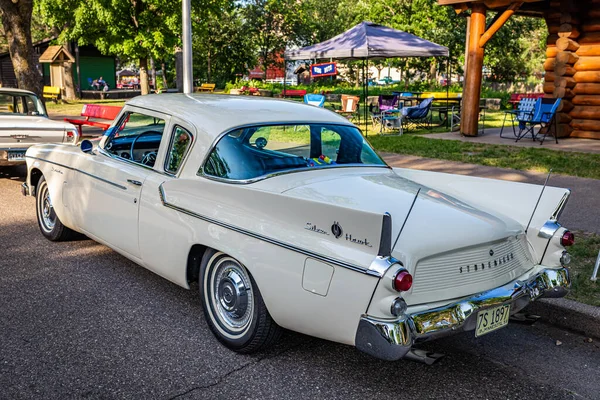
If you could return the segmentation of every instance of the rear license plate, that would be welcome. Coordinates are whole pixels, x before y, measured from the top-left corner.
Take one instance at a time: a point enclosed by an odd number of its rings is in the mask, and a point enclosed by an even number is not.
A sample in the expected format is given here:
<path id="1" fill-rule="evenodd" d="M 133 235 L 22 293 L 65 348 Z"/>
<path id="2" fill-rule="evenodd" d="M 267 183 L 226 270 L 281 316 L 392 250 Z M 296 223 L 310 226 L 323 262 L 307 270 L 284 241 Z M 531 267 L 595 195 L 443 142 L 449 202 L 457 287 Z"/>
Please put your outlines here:
<path id="1" fill-rule="evenodd" d="M 7 156 L 8 161 L 13 161 L 24 160 L 25 156 L 25 152 L 10 152 L 9 150 L 8 154 L 8 158 Z"/>
<path id="2" fill-rule="evenodd" d="M 488 309 L 479 312 L 477 318 L 477 326 L 475 336 L 478 337 L 484 335 L 507 325 L 509 320 L 510 312 L 510 305 L 504 305 Z"/>

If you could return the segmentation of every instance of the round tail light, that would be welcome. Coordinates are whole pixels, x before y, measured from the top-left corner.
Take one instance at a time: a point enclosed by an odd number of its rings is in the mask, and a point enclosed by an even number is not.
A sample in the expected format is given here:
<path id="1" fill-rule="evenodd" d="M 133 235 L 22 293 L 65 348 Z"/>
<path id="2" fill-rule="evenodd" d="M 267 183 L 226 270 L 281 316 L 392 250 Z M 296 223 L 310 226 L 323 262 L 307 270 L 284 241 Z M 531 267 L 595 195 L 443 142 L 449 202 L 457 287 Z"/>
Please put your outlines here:
<path id="1" fill-rule="evenodd" d="M 575 237 L 573 233 L 569 231 L 565 231 L 562 236 L 560 242 L 562 246 L 566 247 L 571 246 L 573 245 L 575 241 Z"/>
<path id="2" fill-rule="evenodd" d="M 400 291 L 408 291 L 412 287 L 413 279 L 412 275 L 405 270 L 400 270 L 397 274 L 394 279 L 393 285 L 395 290 Z"/>

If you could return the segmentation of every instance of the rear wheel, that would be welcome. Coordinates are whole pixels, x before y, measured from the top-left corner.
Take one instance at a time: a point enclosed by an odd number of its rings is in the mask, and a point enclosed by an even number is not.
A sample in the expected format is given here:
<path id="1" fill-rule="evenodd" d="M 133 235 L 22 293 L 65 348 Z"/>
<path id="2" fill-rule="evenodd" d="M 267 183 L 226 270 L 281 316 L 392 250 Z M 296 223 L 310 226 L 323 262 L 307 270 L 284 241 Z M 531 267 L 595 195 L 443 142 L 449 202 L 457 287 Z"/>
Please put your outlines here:
<path id="1" fill-rule="evenodd" d="M 38 223 L 40 230 L 45 237 L 52 241 L 63 241 L 72 239 L 76 234 L 76 232 L 65 226 L 62 223 L 55 212 L 48 188 L 48 184 L 42 175 L 38 183 L 36 191 L 36 211 Z"/>
<path id="2" fill-rule="evenodd" d="M 223 253 L 209 250 L 203 256 L 200 272 L 199 283 L 201 298 L 205 315 L 208 325 L 219 341 L 232 350 L 243 353 L 251 353 L 267 347 L 276 342 L 280 336 L 282 330 L 273 320 L 269 314 L 256 283 L 245 267 L 235 259 Z"/>

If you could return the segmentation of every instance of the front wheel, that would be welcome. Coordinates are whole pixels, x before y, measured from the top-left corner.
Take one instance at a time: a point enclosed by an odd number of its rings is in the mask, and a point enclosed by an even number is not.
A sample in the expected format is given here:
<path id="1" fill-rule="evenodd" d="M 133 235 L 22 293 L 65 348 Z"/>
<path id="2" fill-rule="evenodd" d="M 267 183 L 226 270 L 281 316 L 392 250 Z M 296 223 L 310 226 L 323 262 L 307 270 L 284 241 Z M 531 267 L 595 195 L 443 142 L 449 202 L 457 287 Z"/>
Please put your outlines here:
<path id="1" fill-rule="evenodd" d="M 52 241 L 63 241 L 72 239 L 75 236 L 76 232 L 65 226 L 62 223 L 55 212 L 47 183 L 43 175 L 38 182 L 36 193 L 36 211 L 38 223 L 40 230 L 45 237 Z"/>
<path id="2" fill-rule="evenodd" d="M 232 350 L 242 353 L 251 353 L 267 347 L 276 342 L 281 334 L 282 329 L 275 323 L 269 314 L 256 283 L 245 267 L 235 259 L 223 253 L 210 250 L 203 255 L 200 273 L 199 285 L 203 309 L 208 325 L 219 341 Z"/>

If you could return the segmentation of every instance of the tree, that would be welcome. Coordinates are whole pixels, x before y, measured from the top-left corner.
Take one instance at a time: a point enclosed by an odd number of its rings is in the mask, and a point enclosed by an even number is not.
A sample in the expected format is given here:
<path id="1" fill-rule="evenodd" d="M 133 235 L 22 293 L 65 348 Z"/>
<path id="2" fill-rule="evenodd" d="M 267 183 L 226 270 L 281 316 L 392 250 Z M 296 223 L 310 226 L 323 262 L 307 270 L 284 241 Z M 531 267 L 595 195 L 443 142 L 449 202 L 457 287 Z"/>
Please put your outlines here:
<path id="1" fill-rule="evenodd" d="M 31 35 L 31 21 L 33 6 L 33 0 L 0 0 L 0 12 L 5 35 L 9 50 L 13 67 L 19 88 L 30 90 L 42 97 L 43 85 L 40 72 L 35 66 L 33 56 L 33 47 Z"/>
<path id="2" fill-rule="evenodd" d="M 172 55 L 175 46 L 180 43 L 181 27 L 181 3 L 169 0 L 39 0 L 41 11 L 46 21 L 53 26 L 64 27 L 59 39 L 63 42 L 75 39 L 79 45 L 92 44 L 104 54 L 116 55 L 125 60 L 129 59 L 138 60 L 140 71 L 140 82 L 142 94 L 149 93 L 147 68 L 149 56 L 162 61 L 166 54 Z"/>
<path id="3" fill-rule="evenodd" d="M 235 80 L 237 74 L 245 73 L 248 65 L 253 65 L 256 61 L 255 50 L 256 48 L 252 41 L 252 37 L 247 33 L 247 27 L 242 16 L 241 10 L 238 4 L 232 0 L 228 1 L 215 10 L 200 16 L 194 10 L 193 17 L 193 38 L 194 74 L 197 79 L 220 83 Z"/>
<path id="4" fill-rule="evenodd" d="M 299 2 L 294 0 L 249 0 L 244 7 L 245 22 L 248 27 L 249 33 L 253 36 L 258 48 L 258 52 L 264 71 L 270 66 L 276 64 L 278 59 L 288 43 L 293 43 L 296 38 L 295 32 L 297 32 L 300 22 L 299 13 Z"/>

